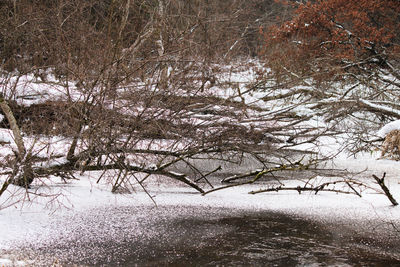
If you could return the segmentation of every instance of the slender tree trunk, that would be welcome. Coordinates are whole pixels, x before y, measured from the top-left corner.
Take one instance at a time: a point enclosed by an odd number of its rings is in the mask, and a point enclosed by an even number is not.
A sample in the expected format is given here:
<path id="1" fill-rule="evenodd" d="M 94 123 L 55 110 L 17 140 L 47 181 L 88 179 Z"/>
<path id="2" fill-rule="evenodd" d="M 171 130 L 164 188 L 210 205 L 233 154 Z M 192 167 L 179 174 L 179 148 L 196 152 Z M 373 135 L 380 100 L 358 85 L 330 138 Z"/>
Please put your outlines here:
<path id="1" fill-rule="evenodd" d="M 164 43 L 162 35 L 162 29 L 165 18 L 165 7 L 164 2 L 163 0 L 159 0 L 158 3 L 158 16 L 160 21 L 159 22 L 160 31 L 158 40 L 156 40 L 157 49 L 160 60 L 160 71 L 159 84 L 160 88 L 165 89 L 169 88 L 168 87 L 168 66 L 166 62 L 164 62 L 164 58 L 165 50 Z"/>
<path id="2" fill-rule="evenodd" d="M 14 139 L 18 150 L 17 157 L 17 163 L 14 170 L 13 175 L 10 180 L 10 183 L 21 186 L 25 187 L 29 187 L 33 181 L 34 177 L 33 172 L 30 161 L 30 155 L 28 155 L 26 151 L 21 133 L 16 120 L 12 111 L 7 102 L 4 98 L 2 94 L 0 94 L 0 106 L 8 121 L 11 129 L 13 133 Z"/>
<path id="3" fill-rule="evenodd" d="M 78 142 L 80 135 L 81 132 L 83 127 L 83 123 L 81 121 L 78 128 L 78 129 L 76 133 L 73 138 L 73 140 L 67 154 L 67 160 L 71 161 L 74 158 L 75 152 Z"/>

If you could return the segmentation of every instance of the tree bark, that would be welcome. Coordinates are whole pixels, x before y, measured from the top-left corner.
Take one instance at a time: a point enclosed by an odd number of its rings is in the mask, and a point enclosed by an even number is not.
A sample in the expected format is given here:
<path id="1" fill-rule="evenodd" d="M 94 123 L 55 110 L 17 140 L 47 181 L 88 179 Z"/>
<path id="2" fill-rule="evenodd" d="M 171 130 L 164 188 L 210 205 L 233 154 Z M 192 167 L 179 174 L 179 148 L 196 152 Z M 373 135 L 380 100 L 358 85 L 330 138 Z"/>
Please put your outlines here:
<path id="1" fill-rule="evenodd" d="M 11 129 L 13 133 L 14 139 L 18 150 L 17 157 L 17 163 L 15 167 L 14 171 L 9 183 L 15 184 L 16 185 L 25 187 L 29 187 L 33 181 L 34 177 L 33 172 L 30 161 L 30 157 L 27 153 L 24 144 L 22 136 L 16 120 L 11 109 L 1 93 L 0 94 L 0 106 L 8 121 Z"/>

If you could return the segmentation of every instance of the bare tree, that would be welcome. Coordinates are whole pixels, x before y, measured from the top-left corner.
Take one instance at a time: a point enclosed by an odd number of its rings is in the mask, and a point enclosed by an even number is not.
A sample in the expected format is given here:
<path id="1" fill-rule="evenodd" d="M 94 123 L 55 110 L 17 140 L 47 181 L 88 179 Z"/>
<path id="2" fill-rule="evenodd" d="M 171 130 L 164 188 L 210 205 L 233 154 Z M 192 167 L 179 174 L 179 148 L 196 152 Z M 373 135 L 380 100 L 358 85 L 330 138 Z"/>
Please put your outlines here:
<path id="1" fill-rule="evenodd" d="M 2 56 L 3 77 L 13 76 L 15 88 L 4 78 L 4 96 L 8 103 L 17 102 L 12 112 L 22 132 L 39 138 L 38 134 L 63 136 L 60 140 L 68 150 L 43 153 L 52 149 L 53 143 L 32 144 L 31 154 L 19 150 L 19 155 L 29 155 L 34 178 L 57 176 L 66 179 L 92 171 L 103 171 L 97 180 L 108 179 L 114 192 L 138 183 L 146 191 L 145 181 L 151 176 L 172 178 L 202 192 L 215 185 L 209 178 L 227 175 L 226 166 L 244 166 L 249 168 L 233 179 L 276 179 L 275 175 L 307 169 L 314 169 L 317 176 L 319 165 L 315 154 L 297 150 L 295 146 L 304 143 L 314 144 L 320 134 L 331 134 L 325 129 L 304 123 L 309 117 L 296 115 L 292 106 L 275 109 L 249 102 L 243 97 L 254 89 L 237 81 L 224 80 L 225 74 L 234 72 L 233 58 L 255 53 L 255 33 L 262 22 L 269 21 L 270 17 L 249 18 L 247 6 L 269 8 L 263 1 L 208 1 L 152 1 L 148 0 L 98 1 L 59 0 L 55 1 L 18 1 L 16 5 L 1 4 L 4 29 L 15 32 L 14 36 L 3 30 L 1 40 L 9 52 Z M 27 106 L 17 101 L 22 97 L 16 86 L 23 75 L 33 75 L 35 83 L 58 88 L 57 100 L 49 91 L 47 102 Z M 219 88 L 229 88 L 235 93 L 227 97 L 219 96 Z M 232 60 L 229 69 L 220 63 L 227 63 Z M 23 42 L 16 42 L 15 36 L 22 38 Z M 9 126 L 14 127 L 13 119 L 9 119 Z M 247 64 L 241 69 L 256 67 Z M 5 168 L 4 175 L 12 173 Z M 3 112 L 11 114 L 7 108 Z M 4 184 L 9 184 L 11 177 Z M 40 98 L 47 94 L 42 92 Z"/>

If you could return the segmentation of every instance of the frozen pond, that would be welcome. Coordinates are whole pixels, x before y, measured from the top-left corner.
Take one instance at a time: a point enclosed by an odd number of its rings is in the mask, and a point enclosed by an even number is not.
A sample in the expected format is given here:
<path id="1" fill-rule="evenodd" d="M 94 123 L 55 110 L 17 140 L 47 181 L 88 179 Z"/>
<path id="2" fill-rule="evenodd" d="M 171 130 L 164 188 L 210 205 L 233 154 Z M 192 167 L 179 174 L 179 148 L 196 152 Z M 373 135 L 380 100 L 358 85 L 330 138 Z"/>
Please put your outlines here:
<path id="1" fill-rule="evenodd" d="M 68 215 L 51 222 L 51 239 L 43 239 L 39 236 L 35 239 L 15 245 L 19 260 L 27 259 L 35 261 L 35 266 L 40 265 L 46 266 L 56 263 L 63 265 L 92 266 L 153 266 L 168 265 L 177 266 L 208 265 L 212 266 L 219 265 L 241 266 L 256 265 L 272 266 L 333 265 L 338 266 L 369 265 L 386 266 L 400 263 L 400 251 L 398 241 L 381 239 L 334 225 L 325 225 L 296 217 L 265 211 L 256 211 L 196 206 L 164 206 L 160 207 L 142 206 L 125 206 L 121 207 L 97 208 L 85 212 Z M 0 254 L 6 255 L 12 251 L 8 250 Z"/>

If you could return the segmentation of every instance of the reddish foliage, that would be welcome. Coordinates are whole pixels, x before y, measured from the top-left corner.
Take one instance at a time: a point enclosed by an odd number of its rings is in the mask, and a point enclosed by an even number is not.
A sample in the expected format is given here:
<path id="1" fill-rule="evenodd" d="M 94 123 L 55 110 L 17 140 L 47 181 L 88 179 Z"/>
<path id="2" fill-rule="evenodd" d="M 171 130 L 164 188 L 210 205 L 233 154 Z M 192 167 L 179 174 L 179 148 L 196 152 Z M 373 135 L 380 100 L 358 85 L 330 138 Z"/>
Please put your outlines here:
<path id="1" fill-rule="evenodd" d="M 369 68 L 378 67 L 386 67 L 387 60 L 399 54 L 400 40 L 400 1 L 396 0 L 317 0 L 298 5 L 293 18 L 280 26 L 271 27 L 268 31 L 264 33 L 266 43 L 264 51 L 269 63 L 277 69 L 282 66 L 294 70 L 298 73 L 306 72 L 311 69 L 328 72 L 338 66 L 345 64 L 360 62 Z"/>

